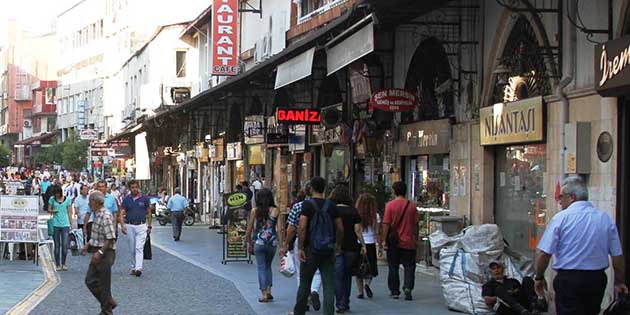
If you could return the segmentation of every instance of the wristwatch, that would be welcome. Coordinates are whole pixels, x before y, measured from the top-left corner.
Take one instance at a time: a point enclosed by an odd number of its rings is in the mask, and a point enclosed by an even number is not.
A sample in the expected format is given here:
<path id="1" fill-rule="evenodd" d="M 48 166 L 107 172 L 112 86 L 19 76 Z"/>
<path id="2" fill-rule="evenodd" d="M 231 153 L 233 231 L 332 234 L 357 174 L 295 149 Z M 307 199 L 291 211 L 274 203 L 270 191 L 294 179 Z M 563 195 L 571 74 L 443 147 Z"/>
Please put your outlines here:
<path id="1" fill-rule="evenodd" d="M 99 254 L 104 255 L 104 253 L 100 248 L 98 251 Z"/>

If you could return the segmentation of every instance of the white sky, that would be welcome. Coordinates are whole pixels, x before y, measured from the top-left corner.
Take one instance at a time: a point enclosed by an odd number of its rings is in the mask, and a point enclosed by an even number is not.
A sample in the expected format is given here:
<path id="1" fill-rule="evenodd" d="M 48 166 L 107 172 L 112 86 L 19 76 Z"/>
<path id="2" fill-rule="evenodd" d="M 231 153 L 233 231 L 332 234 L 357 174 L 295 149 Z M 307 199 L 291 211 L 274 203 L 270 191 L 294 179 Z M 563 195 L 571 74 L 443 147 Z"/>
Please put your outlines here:
<path id="1" fill-rule="evenodd" d="M 45 32 L 49 29 L 50 23 L 57 15 L 67 9 L 74 4 L 79 2 L 79 0 L 0 0 L 0 45 L 5 42 L 6 32 L 6 23 L 8 19 L 17 19 L 22 29 L 30 30 L 36 33 L 41 33 Z"/>

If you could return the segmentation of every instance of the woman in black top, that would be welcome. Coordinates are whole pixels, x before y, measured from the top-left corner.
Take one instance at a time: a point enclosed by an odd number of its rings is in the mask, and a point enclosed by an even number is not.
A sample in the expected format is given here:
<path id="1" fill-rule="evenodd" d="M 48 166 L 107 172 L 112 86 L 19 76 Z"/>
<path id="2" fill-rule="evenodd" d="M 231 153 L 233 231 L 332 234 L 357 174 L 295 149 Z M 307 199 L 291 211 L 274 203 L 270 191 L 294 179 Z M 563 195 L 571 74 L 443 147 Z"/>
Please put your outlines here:
<path id="1" fill-rule="evenodd" d="M 352 277 L 358 261 L 359 255 L 365 255 L 366 249 L 361 227 L 361 219 L 356 209 L 352 206 L 353 202 L 348 187 L 342 184 L 336 186 L 329 196 L 329 200 L 336 204 L 339 214 L 342 219 L 344 228 L 344 234 L 341 249 L 341 254 L 336 256 L 335 289 L 337 313 L 344 313 L 349 310 L 349 300 L 351 289 Z"/>

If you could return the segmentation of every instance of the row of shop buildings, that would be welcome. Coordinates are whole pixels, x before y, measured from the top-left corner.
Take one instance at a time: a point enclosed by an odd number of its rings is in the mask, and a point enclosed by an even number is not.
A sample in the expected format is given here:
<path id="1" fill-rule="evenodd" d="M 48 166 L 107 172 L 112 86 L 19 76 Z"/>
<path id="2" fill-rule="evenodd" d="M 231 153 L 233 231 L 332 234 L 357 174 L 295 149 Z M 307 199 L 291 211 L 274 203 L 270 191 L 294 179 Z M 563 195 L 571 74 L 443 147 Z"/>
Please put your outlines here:
<path id="1" fill-rule="evenodd" d="M 341 182 L 349 184 L 355 194 L 369 190 L 385 201 L 392 182 L 402 180 L 408 184 L 408 195 L 425 215 L 421 234 L 430 233 L 429 213 L 464 217 L 467 224 L 496 223 L 505 231 L 504 235 L 510 246 L 531 258 L 548 221 L 558 210 L 556 199 L 561 179 L 568 174 L 579 174 L 587 180 L 591 202 L 617 219 L 626 251 L 630 248 L 628 221 L 630 167 L 628 163 L 630 119 L 627 96 L 630 79 L 624 72 L 629 60 L 630 7 L 628 1 L 555 1 L 530 0 L 489 2 L 480 0 L 428 1 L 363 0 L 329 1 L 325 5 L 312 7 L 310 1 L 295 2 L 268 1 L 262 12 L 242 12 L 239 22 L 241 28 L 240 73 L 229 78 L 207 77 L 209 87 L 181 104 L 158 113 L 124 129 L 111 140 L 129 139 L 132 146 L 147 147 L 151 187 L 181 187 L 212 218 L 222 206 L 222 195 L 234 190 L 237 183 L 258 179 L 273 189 L 279 206 L 285 210 L 292 201 L 292 192 L 313 175 L 324 176 L 330 185 Z M 203 37 L 211 33 L 211 8 L 191 22 L 181 34 L 182 40 L 204 42 Z M 281 20 L 288 28 L 277 33 L 272 25 Z M 267 47 L 268 43 L 279 43 L 283 49 Z M 283 19 L 270 12 L 287 12 Z"/>

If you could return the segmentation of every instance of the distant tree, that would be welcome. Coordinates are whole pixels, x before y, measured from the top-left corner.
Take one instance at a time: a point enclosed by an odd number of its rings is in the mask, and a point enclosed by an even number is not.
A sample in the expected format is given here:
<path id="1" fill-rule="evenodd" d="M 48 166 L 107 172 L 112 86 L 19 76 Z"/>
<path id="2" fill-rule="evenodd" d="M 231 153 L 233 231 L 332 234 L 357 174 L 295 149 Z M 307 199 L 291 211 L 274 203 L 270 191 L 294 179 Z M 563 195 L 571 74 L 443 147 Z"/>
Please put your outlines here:
<path id="1" fill-rule="evenodd" d="M 66 169 L 73 170 L 79 170 L 85 167 L 88 147 L 88 142 L 80 140 L 78 134 L 72 130 L 69 134 L 67 139 L 61 143 L 51 145 L 41 152 L 37 157 L 37 163 L 52 165 L 55 164 L 60 165 Z"/>
<path id="2" fill-rule="evenodd" d="M 11 155 L 12 153 L 10 149 L 4 145 L 0 145 L 0 166 L 9 166 L 11 163 Z"/>

